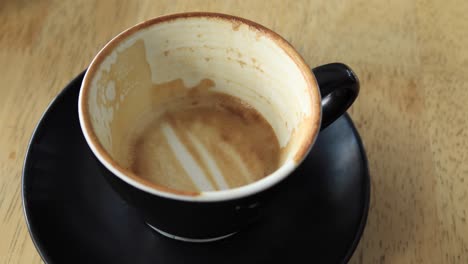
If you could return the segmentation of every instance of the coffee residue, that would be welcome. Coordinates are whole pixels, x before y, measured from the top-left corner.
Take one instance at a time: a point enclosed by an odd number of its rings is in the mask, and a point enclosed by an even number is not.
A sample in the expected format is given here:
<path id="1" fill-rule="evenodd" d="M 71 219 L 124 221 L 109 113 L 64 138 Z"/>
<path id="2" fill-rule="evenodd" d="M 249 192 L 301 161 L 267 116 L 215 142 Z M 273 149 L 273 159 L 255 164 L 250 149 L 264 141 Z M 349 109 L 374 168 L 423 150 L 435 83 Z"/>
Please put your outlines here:
<path id="1" fill-rule="evenodd" d="M 154 87 L 154 95 L 158 97 L 159 107 L 144 115 L 135 134 L 129 136 L 130 169 L 137 175 L 159 185 L 181 191 L 189 191 L 193 192 L 215 190 L 238 187 L 260 179 L 271 173 L 279 167 L 280 150 L 279 143 L 271 126 L 254 108 L 237 98 L 226 94 L 210 91 L 214 84 L 210 79 L 204 79 L 196 86 L 192 88 L 184 88 L 182 80 L 176 80 Z M 177 146 L 182 146 L 187 153 L 183 154 L 180 150 L 176 151 Z"/>
<path id="2" fill-rule="evenodd" d="M 130 170 L 138 177 L 175 191 L 184 191 L 192 193 L 238 187 L 259 180 L 279 168 L 281 150 L 273 129 L 263 116 L 252 107 L 239 99 L 232 96 L 214 91 L 215 83 L 209 79 L 203 79 L 194 87 L 187 87 L 181 78 L 154 85 L 151 78 L 151 70 L 147 60 L 143 41 L 139 40 L 118 55 L 116 63 L 112 64 L 109 71 L 103 71 L 99 84 L 109 89 L 100 89 L 97 95 L 97 103 L 103 110 L 103 114 L 113 116 L 108 128 L 101 126 L 99 139 L 110 155 L 122 168 Z M 106 129 L 110 129 L 111 136 L 105 136 Z M 171 56 L 169 50 L 166 55 Z"/>

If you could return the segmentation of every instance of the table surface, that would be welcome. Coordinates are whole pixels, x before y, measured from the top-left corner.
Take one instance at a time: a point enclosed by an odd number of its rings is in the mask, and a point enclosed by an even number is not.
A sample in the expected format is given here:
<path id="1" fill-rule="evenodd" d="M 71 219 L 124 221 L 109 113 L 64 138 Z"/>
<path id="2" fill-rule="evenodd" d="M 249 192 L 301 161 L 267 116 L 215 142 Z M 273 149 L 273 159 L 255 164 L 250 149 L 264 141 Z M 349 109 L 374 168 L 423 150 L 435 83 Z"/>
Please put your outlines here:
<path id="1" fill-rule="evenodd" d="M 29 138 L 42 113 L 49 103 L 66 84 L 86 67 L 99 49 L 117 33 L 141 21 L 164 14 L 188 11 L 210 11 L 227 13 L 244 17 L 260 23 L 278 32 L 294 45 L 311 67 L 337 61 L 346 63 L 356 71 L 361 81 L 360 97 L 349 111 L 361 134 L 368 153 L 372 185 L 371 204 L 366 231 L 350 263 L 468 263 L 468 130 L 467 126 L 468 98 L 468 1 L 393 0 L 387 1 L 347 0 L 203 1 L 146 0 L 142 1 L 46 1 L 0 0 L 0 153 L 0 263 L 41 263 L 40 258 L 31 240 L 23 217 L 20 186 L 22 165 Z"/>

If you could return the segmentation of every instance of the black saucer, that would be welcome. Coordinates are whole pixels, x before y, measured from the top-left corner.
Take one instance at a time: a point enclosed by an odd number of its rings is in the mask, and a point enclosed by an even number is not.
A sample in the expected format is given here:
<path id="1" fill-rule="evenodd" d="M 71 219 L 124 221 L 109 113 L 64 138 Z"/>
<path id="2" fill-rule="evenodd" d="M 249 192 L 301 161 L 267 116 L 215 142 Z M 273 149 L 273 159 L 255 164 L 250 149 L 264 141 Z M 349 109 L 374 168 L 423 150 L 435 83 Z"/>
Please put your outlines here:
<path id="1" fill-rule="evenodd" d="M 104 178 L 99 174 L 96 162 L 85 141 L 79 126 L 77 110 L 78 95 L 83 73 L 69 84 L 51 104 L 34 132 L 25 161 L 23 175 L 23 202 L 26 219 L 34 243 L 46 263 L 259 263 L 303 263 L 305 258 L 314 263 L 338 263 L 347 262 L 357 246 L 365 225 L 369 206 L 370 183 L 365 152 L 357 131 L 348 115 L 342 117 L 322 132 L 310 154 L 298 171 L 283 183 L 289 185 L 288 191 L 278 194 L 275 209 L 269 208 L 266 219 L 231 237 L 218 242 L 195 244 L 171 240 L 150 230 L 134 211 L 108 185 Z"/>

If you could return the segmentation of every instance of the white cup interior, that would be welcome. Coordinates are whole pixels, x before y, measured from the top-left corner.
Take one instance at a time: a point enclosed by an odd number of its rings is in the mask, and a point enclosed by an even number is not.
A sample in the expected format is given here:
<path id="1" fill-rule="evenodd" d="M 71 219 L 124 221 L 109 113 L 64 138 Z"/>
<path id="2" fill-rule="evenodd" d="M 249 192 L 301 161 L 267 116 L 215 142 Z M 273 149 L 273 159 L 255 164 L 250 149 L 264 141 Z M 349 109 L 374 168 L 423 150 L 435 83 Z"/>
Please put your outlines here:
<path id="1" fill-rule="evenodd" d="M 104 47 L 92 62 L 84 79 L 80 94 L 79 110 L 81 126 L 87 141 L 94 153 L 102 163 L 118 177 L 138 188 L 157 195 L 186 200 L 213 200 L 239 197 L 271 186 L 289 174 L 307 154 L 319 130 L 320 116 L 320 97 L 316 82 L 309 68 L 295 50 L 282 38 L 268 29 L 247 20 L 220 14 L 193 13 L 167 16 L 148 21 L 129 29 L 115 38 Z M 161 101 L 155 101 L 151 95 L 154 85 L 164 84 L 175 80 L 181 80 L 188 89 L 207 79 L 211 80 L 214 84 L 210 89 L 237 97 L 255 108 L 271 125 L 278 139 L 281 148 L 280 169 L 259 181 L 240 188 L 187 195 L 156 186 L 140 178 L 127 169 L 127 165 L 119 153 L 123 151 L 121 142 L 130 128 L 137 122 L 141 114 Z"/>

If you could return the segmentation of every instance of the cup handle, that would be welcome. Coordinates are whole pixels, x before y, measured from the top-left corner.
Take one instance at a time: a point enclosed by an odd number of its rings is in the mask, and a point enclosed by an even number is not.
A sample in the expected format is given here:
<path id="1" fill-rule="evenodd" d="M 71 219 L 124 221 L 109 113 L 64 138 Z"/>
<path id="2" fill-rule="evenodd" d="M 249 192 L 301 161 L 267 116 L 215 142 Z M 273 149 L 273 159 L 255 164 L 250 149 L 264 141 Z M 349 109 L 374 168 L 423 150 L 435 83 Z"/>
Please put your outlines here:
<path id="1" fill-rule="evenodd" d="M 346 65 L 342 63 L 332 63 L 324 65 L 312 69 L 318 84 L 320 90 L 322 101 L 322 113 L 321 130 L 322 130 L 332 123 L 347 111 L 346 110 L 350 107 L 357 97 L 360 89 L 359 80 L 353 71 Z"/>

